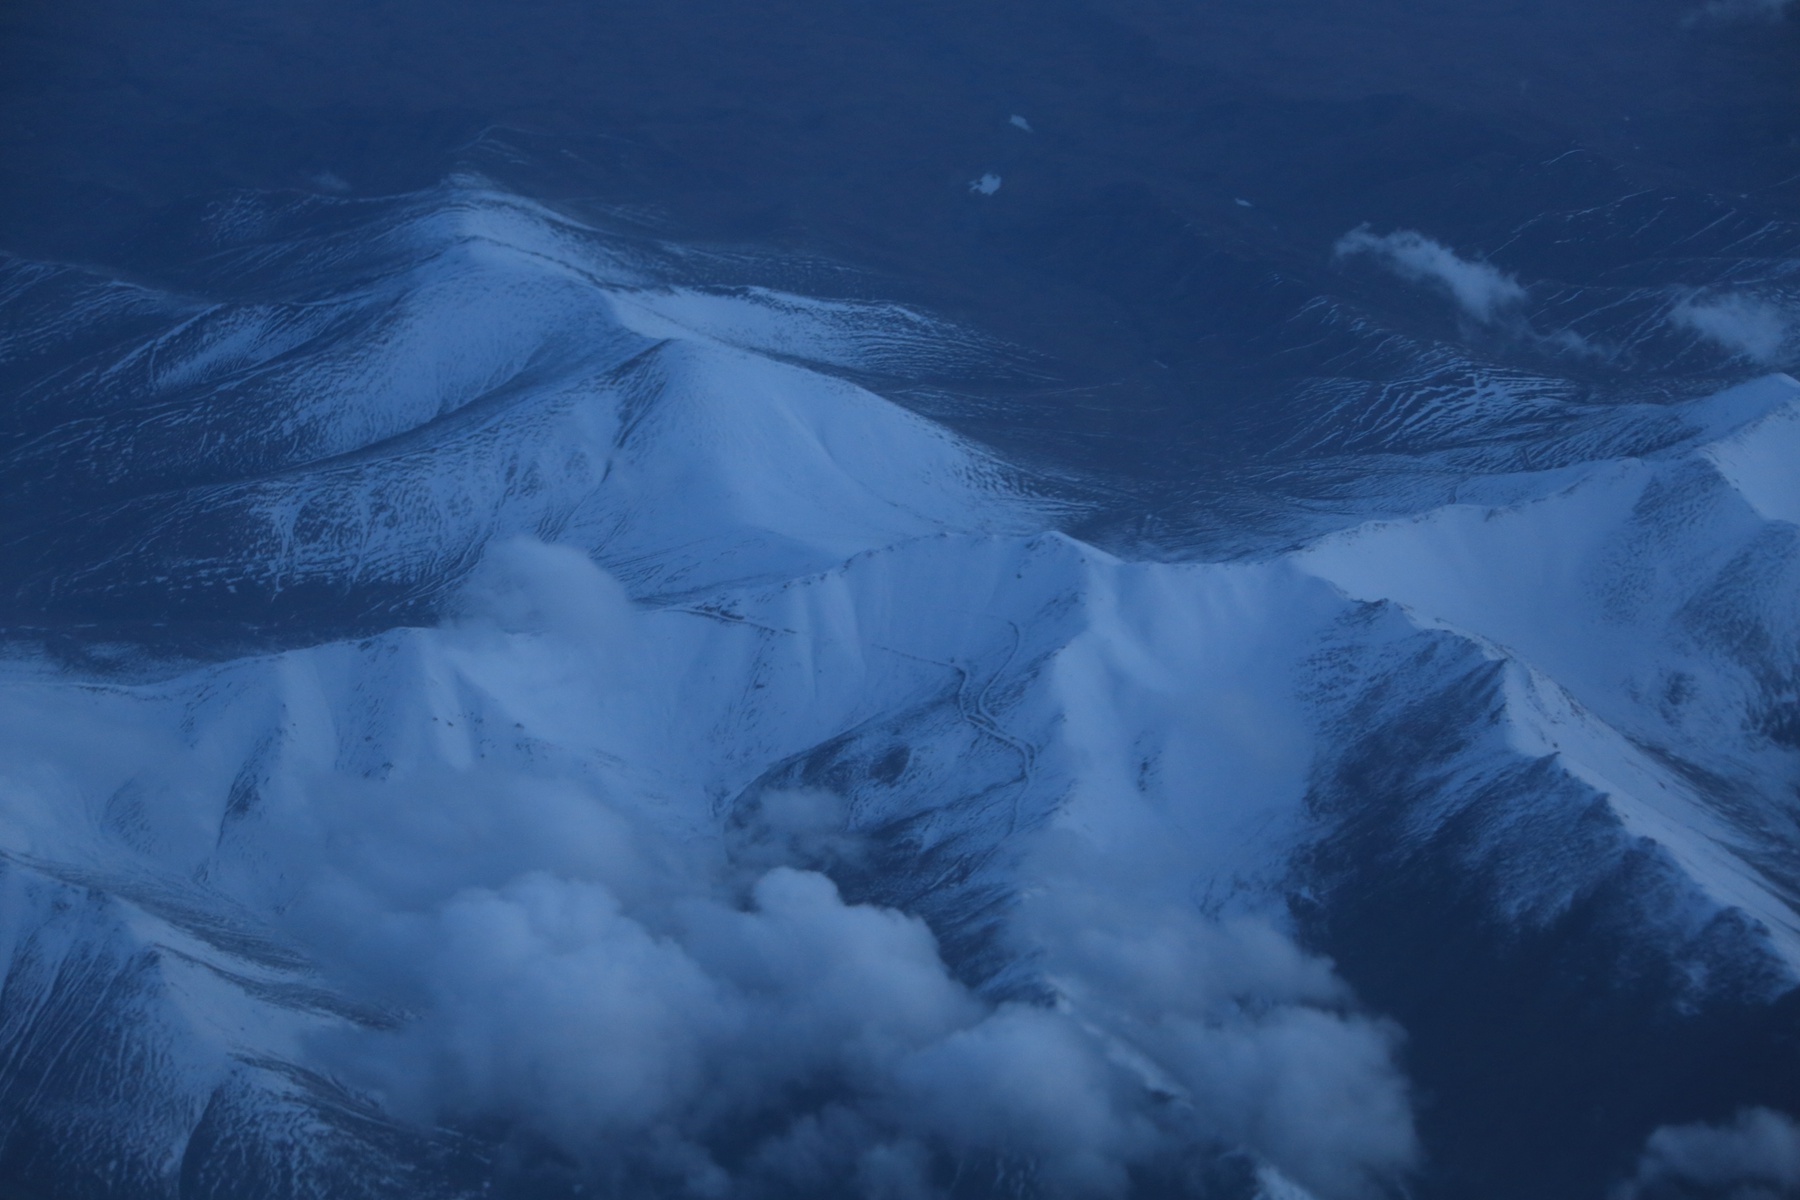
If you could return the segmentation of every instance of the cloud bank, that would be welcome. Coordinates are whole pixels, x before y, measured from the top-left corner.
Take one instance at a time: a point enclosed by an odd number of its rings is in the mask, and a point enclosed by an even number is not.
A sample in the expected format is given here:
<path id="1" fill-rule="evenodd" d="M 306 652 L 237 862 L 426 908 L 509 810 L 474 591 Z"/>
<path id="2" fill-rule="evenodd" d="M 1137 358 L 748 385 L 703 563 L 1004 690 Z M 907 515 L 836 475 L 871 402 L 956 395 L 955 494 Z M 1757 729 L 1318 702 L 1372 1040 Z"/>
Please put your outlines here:
<path id="1" fill-rule="evenodd" d="M 1031 844 L 1011 948 L 1040 967 L 1046 994 L 1031 1002 L 983 997 L 955 975 L 923 921 L 894 909 L 847 902 L 828 873 L 863 853 L 840 799 L 826 792 L 775 793 L 735 836 L 662 822 L 654 789 L 488 768 L 476 763 L 397 781 L 322 777 L 268 818 L 283 823 L 269 877 L 297 881 L 285 918 L 342 981 L 409 1014 L 396 1030 L 337 1031 L 311 1049 L 320 1063 L 403 1119 L 499 1132 L 522 1174 L 628 1195 L 937 1197 L 973 1170 L 1011 1179 L 1022 1195 L 1102 1198 L 1182 1183 L 1222 1153 L 1248 1155 L 1281 1194 L 1360 1200 L 1404 1175 L 1417 1156 L 1405 1082 L 1393 1063 L 1399 1031 L 1361 1013 L 1327 962 L 1306 953 L 1267 919 L 1206 917 L 1185 896 L 1188 881 L 1147 836 L 1098 844 L 1073 828 L 1048 829 Z M 552 660 L 630 693 L 644 624 L 619 587 L 577 552 L 518 541 L 493 550 L 443 637 L 470 650 L 536 644 Z"/>
<path id="2" fill-rule="evenodd" d="M 1695 1124 L 1659 1127 L 1648 1139 L 1633 1179 L 1615 1189 L 1614 1200 L 1702 1194 L 1722 1200 L 1774 1200 L 1800 1194 L 1800 1126 L 1787 1116 L 1765 1108 L 1751 1108 L 1738 1113 L 1732 1121 L 1719 1125 Z"/>
<path id="3" fill-rule="evenodd" d="M 1486 263 L 1461 257 L 1448 247 L 1414 230 L 1401 230 L 1378 236 L 1363 226 L 1344 235 L 1335 245 L 1334 254 L 1339 258 L 1361 255 L 1372 257 L 1390 272 L 1410 281 L 1425 283 L 1448 293 L 1467 316 L 1486 325 L 1514 319 L 1527 297 L 1525 288 L 1510 275 Z"/>

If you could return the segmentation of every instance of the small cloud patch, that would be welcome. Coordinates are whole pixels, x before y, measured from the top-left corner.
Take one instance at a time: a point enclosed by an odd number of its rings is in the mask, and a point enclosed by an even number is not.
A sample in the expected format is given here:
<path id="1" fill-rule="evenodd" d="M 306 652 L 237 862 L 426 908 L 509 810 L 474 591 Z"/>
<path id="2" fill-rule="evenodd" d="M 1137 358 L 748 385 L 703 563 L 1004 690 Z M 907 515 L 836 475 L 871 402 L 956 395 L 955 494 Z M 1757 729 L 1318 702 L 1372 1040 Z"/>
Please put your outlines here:
<path id="1" fill-rule="evenodd" d="M 972 193 L 984 196 L 992 196 L 999 190 L 1003 182 L 999 175 L 991 172 L 969 182 L 969 189 Z"/>
<path id="2" fill-rule="evenodd" d="M 1334 246 L 1338 259 L 1357 255 L 1370 256 L 1392 273 L 1408 280 L 1426 283 L 1447 292 L 1468 316 L 1484 324 L 1497 324 L 1514 317 L 1528 296 L 1526 290 L 1514 277 L 1485 262 L 1464 258 L 1443 244 L 1415 230 L 1401 230 L 1378 236 L 1364 226 L 1345 234 Z"/>
<path id="3" fill-rule="evenodd" d="M 1692 1194 L 1696 1190 L 1728 1200 L 1774 1200 L 1800 1192 L 1800 1127 L 1793 1119 L 1765 1107 L 1741 1110 L 1730 1123 L 1717 1125 L 1693 1124 L 1657 1128 L 1647 1140 L 1633 1177 L 1613 1190 L 1613 1200 L 1635 1200 L 1639 1197 Z"/>
<path id="4" fill-rule="evenodd" d="M 1710 297 L 1691 296 L 1676 306 L 1670 314 L 1674 322 L 1700 335 L 1726 351 L 1766 366 L 1776 365 L 1782 361 L 1793 332 L 1785 313 L 1775 305 L 1757 297 L 1741 293 L 1729 293 Z"/>

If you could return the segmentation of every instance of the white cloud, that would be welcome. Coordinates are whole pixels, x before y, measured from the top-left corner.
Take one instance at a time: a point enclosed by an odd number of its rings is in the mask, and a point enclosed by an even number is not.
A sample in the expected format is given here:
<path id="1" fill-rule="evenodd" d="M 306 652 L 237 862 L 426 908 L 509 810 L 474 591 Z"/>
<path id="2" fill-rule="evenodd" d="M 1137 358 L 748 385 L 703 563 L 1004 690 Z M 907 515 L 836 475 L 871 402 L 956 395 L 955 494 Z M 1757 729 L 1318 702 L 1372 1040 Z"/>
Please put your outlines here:
<path id="1" fill-rule="evenodd" d="M 1126 1163 L 1148 1157 L 1158 1134 L 1148 1117 L 1138 1111 L 1129 1083 L 1106 1058 L 1094 1038 L 1066 1015 L 1052 1010 L 1015 1004 L 1003 1006 L 986 1019 L 927 1048 L 899 1064 L 897 1095 L 928 1133 L 965 1152 L 1001 1143 L 1042 1164 L 1042 1172 L 1055 1191 L 1081 1195 L 1118 1195 L 1127 1189 Z"/>
<path id="2" fill-rule="evenodd" d="M 1369 254 L 1394 274 L 1408 280 L 1430 284 L 1446 291 L 1469 317 L 1486 324 L 1497 323 L 1514 315 L 1527 297 L 1526 289 L 1513 277 L 1486 263 L 1463 258 L 1446 246 L 1414 230 L 1402 230 L 1379 236 L 1362 227 L 1345 234 L 1335 245 L 1337 257 Z"/>
<path id="3" fill-rule="evenodd" d="M 1786 315 L 1779 307 L 1756 297 L 1740 293 L 1727 293 L 1710 297 L 1692 296 L 1678 304 L 1670 314 L 1675 322 L 1703 336 L 1723 349 L 1765 366 L 1779 365 L 1784 359 L 1794 332 Z"/>
<path id="4" fill-rule="evenodd" d="M 962 1162 L 1026 1164 L 1045 1197 L 1124 1195 L 1135 1173 L 1171 1169 L 1195 1148 L 1243 1148 L 1321 1200 L 1357 1200 L 1405 1173 L 1417 1156 L 1404 1082 L 1392 1063 L 1397 1031 L 1358 1013 L 1332 969 L 1264 919 L 1209 919 L 1186 900 L 1183 864 L 1156 847 L 1154 821 L 1121 824 L 1102 845 L 1071 829 L 1050 830 L 1030 843 L 1014 950 L 1039 962 L 1061 999 L 1053 1006 L 986 1000 L 954 977 L 925 923 L 893 909 L 846 902 L 824 870 L 864 854 L 842 799 L 822 790 L 766 793 L 758 815 L 723 837 L 658 825 L 653 798 L 586 778 L 525 776 L 476 761 L 398 779 L 325 777 L 263 808 L 273 855 L 258 870 L 293 883 L 284 917 L 345 985 L 412 1014 L 397 1030 L 340 1030 L 313 1046 L 321 1064 L 410 1120 L 472 1122 L 559 1147 L 577 1175 L 603 1175 L 644 1192 L 926 1200 Z M 496 547 L 471 580 L 459 618 L 442 632 L 454 652 L 530 656 L 629 688 L 649 625 L 616 584 L 578 552 L 519 541 Z"/>
<path id="5" fill-rule="evenodd" d="M 1372 1193 L 1407 1170 L 1418 1154 L 1405 1082 L 1393 1064 L 1400 1030 L 1355 1012 L 1351 997 L 1327 961 L 1304 952 L 1269 920 L 1252 915 L 1225 919 L 1206 917 L 1186 898 L 1186 873 L 1160 850 L 1156 823 L 1118 820 L 1104 846 L 1073 829 L 1054 829 L 1043 836 L 1028 867 L 1040 881 L 1021 905 L 1021 924 L 1049 977 L 1072 1007 L 1187 1112 L 1193 1129 L 1249 1150 L 1319 1197 L 1354 1197 Z M 1133 797 L 1115 798 L 1114 809 L 1141 804 Z"/>
<path id="6" fill-rule="evenodd" d="M 1772 1200 L 1800 1193 L 1800 1126 L 1791 1118 L 1763 1107 L 1742 1110 L 1731 1122 L 1719 1125 L 1694 1124 L 1660 1127 L 1649 1136 L 1634 1177 L 1614 1191 L 1615 1200 L 1626 1200 L 1655 1193 L 1672 1184 L 1684 1195 L 1697 1188 L 1725 1200 Z"/>

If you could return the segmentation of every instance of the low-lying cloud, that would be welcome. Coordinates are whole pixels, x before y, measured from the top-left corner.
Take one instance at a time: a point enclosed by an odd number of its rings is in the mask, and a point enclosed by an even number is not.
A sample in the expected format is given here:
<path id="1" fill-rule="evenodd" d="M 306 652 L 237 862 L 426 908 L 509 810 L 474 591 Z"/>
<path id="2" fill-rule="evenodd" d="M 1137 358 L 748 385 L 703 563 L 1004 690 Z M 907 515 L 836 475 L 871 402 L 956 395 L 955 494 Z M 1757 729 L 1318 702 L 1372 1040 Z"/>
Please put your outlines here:
<path id="1" fill-rule="evenodd" d="M 1159 1179 L 1165 1187 L 1220 1153 L 1249 1154 L 1267 1178 L 1326 1200 L 1361 1200 L 1403 1176 L 1418 1155 L 1405 1081 L 1393 1063 L 1399 1030 L 1361 1013 L 1327 962 L 1304 952 L 1270 920 L 1208 918 L 1188 900 L 1181 868 L 1127 837 L 1102 847 L 1075 829 L 1050 829 L 1029 846 L 1011 948 L 1041 969 L 1047 1000 L 989 999 L 956 978 L 924 921 L 894 909 L 847 902 L 827 872 L 864 852 L 843 803 L 827 792 L 771 793 L 732 835 L 674 831 L 654 819 L 654 797 L 584 779 L 528 776 L 478 765 L 392 781 L 323 779 L 285 817 L 277 875 L 300 880 L 286 917 L 345 983 L 411 1014 L 397 1030 L 340 1032 L 313 1047 L 323 1064 L 403 1118 L 501 1131 L 538 1170 L 619 1194 L 925 1199 L 971 1169 L 1009 1175 L 1027 1195 L 1119 1197 Z M 469 589 L 464 613 L 442 636 L 474 646 L 500 639 L 549 639 L 571 667 L 630 658 L 641 620 L 616 584 L 575 551 L 517 542 L 496 548 Z"/>
<path id="2" fill-rule="evenodd" d="M 1787 314 L 1773 302 L 1748 294 L 1730 292 L 1722 294 L 1691 296 L 1676 305 L 1670 314 L 1675 323 L 1698 334 L 1723 350 L 1763 366 L 1778 366 L 1790 358 L 1794 332 Z"/>
<path id="3" fill-rule="evenodd" d="M 1515 319 L 1528 296 L 1525 288 L 1512 276 L 1487 263 L 1462 257 L 1445 245 L 1412 229 L 1377 235 L 1364 226 L 1345 234 L 1335 245 L 1336 257 L 1369 256 L 1402 279 L 1429 284 L 1449 294 L 1468 317 L 1487 325 Z"/>
<path id="4" fill-rule="evenodd" d="M 1764 1107 L 1742 1110 L 1733 1120 L 1719 1125 L 1695 1124 L 1661 1127 L 1649 1137 L 1633 1178 L 1615 1189 L 1613 1200 L 1653 1200 L 1657 1197 L 1688 1197 L 1700 1194 L 1720 1200 L 1775 1200 L 1800 1194 L 1800 1127 L 1793 1119 Z"/>

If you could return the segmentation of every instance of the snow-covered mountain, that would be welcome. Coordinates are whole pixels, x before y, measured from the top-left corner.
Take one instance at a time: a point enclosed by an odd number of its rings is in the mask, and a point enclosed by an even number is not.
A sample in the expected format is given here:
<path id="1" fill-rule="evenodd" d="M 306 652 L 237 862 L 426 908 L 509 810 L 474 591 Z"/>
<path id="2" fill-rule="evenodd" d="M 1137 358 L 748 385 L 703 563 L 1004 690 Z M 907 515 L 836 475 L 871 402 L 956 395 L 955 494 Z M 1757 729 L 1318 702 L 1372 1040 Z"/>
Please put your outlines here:
<path id="1" fill-rule="evenodd" d="M 1364 433 L 1292 442 L 1289 510 L 1217 562 L 1135 554 L 1072 537 L 1104 500 L 1014 463 L 880 394 L 881 386 L 1035 370 L 1022 356 L 904 306 L 758 287 L 759 264 L 584 225 L 470 179 L 393 202 L 239 196 L 214 207 L 194 277 L 151 285 L 63 265 L 6 263 L 5 456 L 8 657 L 0 719 L 0 1172 L 21 1194 L 63 1197 L 441 1197 L 487 1195 L 1265 1195 L 1591 1195 L 1627 1177 L 1652 1130 L 1743 1105 L 1800 1106 L 1800 1054 L 1789 1035 L 1800 955 L 1800 384 L 1779 373 L 1693 401 L 1598 404 L 1512 386 L 1503 371 L 1371 415 L 1361 393 L 1315 389 L 1310 427 Z"/>

